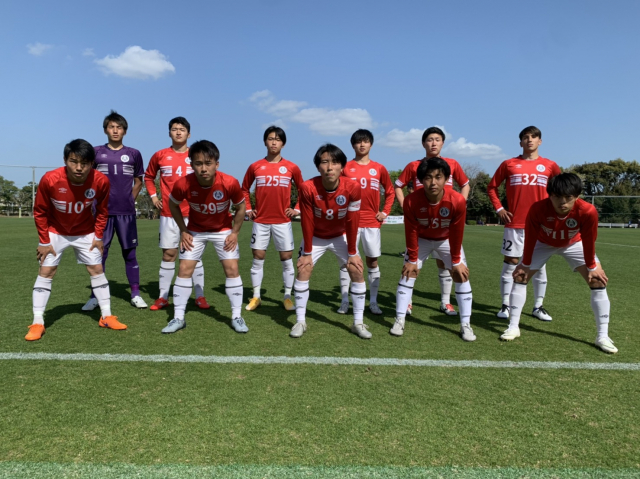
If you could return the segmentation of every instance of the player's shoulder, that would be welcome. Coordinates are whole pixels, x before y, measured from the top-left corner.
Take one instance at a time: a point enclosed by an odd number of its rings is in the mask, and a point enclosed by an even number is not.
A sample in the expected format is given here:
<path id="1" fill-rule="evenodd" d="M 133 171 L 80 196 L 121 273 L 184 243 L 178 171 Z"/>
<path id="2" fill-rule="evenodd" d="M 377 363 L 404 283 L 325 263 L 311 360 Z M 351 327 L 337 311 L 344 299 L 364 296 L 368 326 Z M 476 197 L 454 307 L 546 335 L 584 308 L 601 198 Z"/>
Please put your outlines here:
<path id="1" fill-rule="evenodd" d="M 108 152 L 108 148 L 106 144 L 100 144 L 102 145 L 98 145 L 94 146 L 94 151 L 96 154 L 96 160 L 97 158 L 99 153 L 102 153 L 106 151 L 107 150 Z"/>
<path id="2" fill-rule="evenodd" d="M 442 159 L 443 160 L 448 163 L 450 167 L 460 167 L 460 165 L 458 161 L 452 158 L 445 157 L 441 157 Z"/>
<path id="3" fill-rule="evenodd" d="M 415 160 L 408 163 L 403 170 L 404 171 L 418 170 L 417 169 L 418 167 L 423 159 L 424 158 L 416 160 Z"/>
<path id="4" fill-rule="evenodd" d="M 95 184 L 105 184 L 103 183 L 109 184 L 109 180 L 107 176 L 99 171 L 97 170 L 92 170 L 91 174 L 93 175 L 91 179 L 91 181 Z"/>
<path id="5" fill-rule="evenodd" d="M 221 183 L 227 187 L 232 187 L 238 185 L 239 185 L 239 181 L 233 176 L 229 174 L 219 171 L 215 174 L 220 175 Z M 195 178 L 195 174 L 193 174 L 194 176 Z"/>
<path id="6" fill-rule="evenodd" d="M 166 147 L 168 148 L 164 148 L 157 151 L 153 154 L 152 159 L 161 160 L 170 155 L 171 152 L 174 152 L 172 148 L 170 147 Z"/>
<path id="7" fill-rule="evenodd" d="M 125 154 L 129 156 L 133 159 L 141 158 L 142 156 L 139 150 L 135 148 L 126 146 L 124 146 L 123 149 L 123 154 Z"/>
<path id="8" fill-rule="evenodd" d="M 284 158 L 283 157 L 280 163 L 282 167 L 283 166 L 287 168 L 291 171 L 295 171 L 300 169 L 299 168 L 297 164 L 291 161 Z"/>
<path id="9" fill-rule="evenodd" d="M 445 194 L 444 199 L 448 200 L 453 204 L 457 206 L 462 205 L 466 206 L 466 200 L 462 194 L 450 188 L 445 189 Z"/>
<path id="10" fill-rule="evenodd" d="M 592 215 L 595 213 L 597 216 L 597 210 L 594 205 L 580 198 L 576 199 L 576 204 L 578 208 L 578 211 L 582 214 L 588 215 Z"/>
<path id="11" fill-rule="evenodd" d="M 405 197 L 405 203 L 408 202 L 411 204 L 418 202 L 426 201 L 426 197 L 423 188 L 416 190 L 409 194 Z"/>

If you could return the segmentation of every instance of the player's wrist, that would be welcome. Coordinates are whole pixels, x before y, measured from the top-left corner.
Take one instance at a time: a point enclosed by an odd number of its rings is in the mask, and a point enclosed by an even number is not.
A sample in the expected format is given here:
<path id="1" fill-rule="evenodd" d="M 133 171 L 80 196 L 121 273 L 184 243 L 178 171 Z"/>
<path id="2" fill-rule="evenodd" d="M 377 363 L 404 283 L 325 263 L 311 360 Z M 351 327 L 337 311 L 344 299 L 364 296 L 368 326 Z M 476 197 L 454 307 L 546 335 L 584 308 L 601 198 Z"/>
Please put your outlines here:
<path id="1" fill-rule="evenodd" d="M 593 272 L 597 270 L 597 266 L 594 268 L 588 268 L 588 270 L 589 272 Z"/>
<path id="2" fill-rule="evenodd" d="M 496 213 L 499 213 L 504 210 L 504 207 L 500 207 L 500 208 L 496 210 Z"/>
<path id="3" fill-rule="evenodd" d="M 44 247 L 51 246 L 51 243 L 45 243 L 47 244 L 39 243 L 39 247 Z"/>

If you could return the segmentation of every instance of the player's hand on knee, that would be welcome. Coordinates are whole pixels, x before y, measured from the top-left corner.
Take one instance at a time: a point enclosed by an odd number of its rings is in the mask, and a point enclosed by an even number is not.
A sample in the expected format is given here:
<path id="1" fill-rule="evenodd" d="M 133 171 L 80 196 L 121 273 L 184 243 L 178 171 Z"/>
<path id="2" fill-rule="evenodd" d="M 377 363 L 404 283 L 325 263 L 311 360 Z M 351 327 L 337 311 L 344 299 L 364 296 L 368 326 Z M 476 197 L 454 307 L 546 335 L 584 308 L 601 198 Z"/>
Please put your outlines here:
<path id="1" fill-rule="evenodd" d="M 310 269 L 313 268 L 313 260 L 311 255 L 301 255 L 297 263 L 297 268 L 299 272 L 304 270 L 308 268 Z"/>
<path id="2" fill-rule="evenodd" d="M 417 264 L 410 263 L 408 262 L 403 265 L 402 273 L 401 274 L 401 278 L 406 278 L 407 280 L 411 278 L 415 278 L 418 276 L 419 270 L 419 269 Z"/>
<path id="3" fill-rule="evenodd" d="M 37 258 L 39 262 L 41 262 L 50 254 L 51 254 L 56 257 L 56 253 L 52 245 L 48 245 L 46 246 L 38 246 L 37 251 Z"/>
<path id="4" fill-rule="evenodd" d="M 521 283 L 526 283 L 528 277 L 530 272 L 530 268 L 529 267 L 525 267 L 520 264 L 520 265 L 517 266 L 512 275 L 514 279 L 514 281 Z"/>
<path id="5" fill-rule="evenodd" d="M 181 251 L 191 251 L 193 248 L 193 237 L 190 233 L 186 232 L 182 232 L 181 234 L 180 247 Z"/>
<path id="6" fill-rule="evenodd" d="M 103 240 L 93 239 L 91 247 L 90 246 L 89 251 L 91 251 L 95 248 L 97 248 L 100 252 L 102 255 L 104 251 L 104 244 Z"/>
<path id="7" fill-rule="evenodd" d="M 596 271 L 588 271 L 587 277 L 587 281 L 590 287 L 606 287 L 608 282 L 608 278 L 605 273 L 603 269 L 598 265 Z"/>
<path id="8" fill-rule="evenodd" d="M 356 256 L 349 256 L 348 260 L 346 265 L 348 270 L 350 269 L 354 269 L 358 272 L 361 273 L 364 271 L 364 267 L 362 259 L 359 255 L 354 255 Z"/>
<path id="9" fill-rule="evenodd" d="M 451 271 L 454 281 L 461 283 L 468 281 L 469 277 L 469 268 L 463 263 L 458 264 L 452 267 Z"/>
<path id="10" fill-rule="evenodd" d="M 223 249 L 228 252 L 233 251 L 236 249 L 237 245 L 237 235 L 236 233 L 232 233 L 227 236 L 225 240 L 225 244 Z"/>

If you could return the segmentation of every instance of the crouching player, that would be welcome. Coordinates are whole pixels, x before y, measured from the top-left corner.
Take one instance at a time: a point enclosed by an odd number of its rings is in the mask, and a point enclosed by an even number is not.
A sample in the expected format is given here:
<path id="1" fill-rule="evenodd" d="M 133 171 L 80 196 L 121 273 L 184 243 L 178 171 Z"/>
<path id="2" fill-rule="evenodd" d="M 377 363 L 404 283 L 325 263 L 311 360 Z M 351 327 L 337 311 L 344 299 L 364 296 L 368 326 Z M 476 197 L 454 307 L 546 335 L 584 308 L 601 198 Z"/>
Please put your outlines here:
<path id="1" fill-rule="evenodd" d="M 598 215 L 594 206 L 578 198 L 582 191 L 582 182 L 577 175 L 570 173 L 563 173 L 550 179 L 547 186 L 548 198 L 533 204 L 526 218 L 524 250 L 522 260 L 513 273 L 514 283 L 510 298 L 510 320 L 508 329 L 499 338 L 510 342 L 520 336 L 519 324 L 520 316 L 526 300 L 527 283 L 543 267 L 552 255 L 557 254 L 565 258 L 573 270 L 581 274 L 591 289 L 591 306 L 594 313 L 597 330 L 595 346 L 607 353 L 616 353 L 618 350 L 608 335 L 610 304 L 606 290 L 608 279 L 600 264 L 595 252 L 598 224 Z"/>
<path id="2" fill-rule="evenodd" d="M 434 251 L 438 254 L 453 278 L 460 315 L 460 333 L 463 341 L 475 341 L 476 337 L 470 325 L 470 319 L 472 307 L 472 290 L 468 280 L 469 273 L 462 248 L 462 243 L 466 218 L 466 202 L 464 197 L 450 188 L 444 189 L 451 172 L 448 162 L 436 157 L 423 160 L 417 170 L 417 178 L 424 187 L 415 191 L 406 197 L 403 207 L 407 254 L 397 290 L 396 316 L 395 323 L 389 332 L 394 336 L 403 336 L 407 307 L 411 302 L 413 287 L 423 263 Z"/>
<path id="3" fill-rule="evenodd" d="M 352 281 L 351 290 L 353 306 L 354 322 L 351 330 L 361 338 L 369 340 L 372 336 L 363 320 L 366 290 L 363 274 L 363 262 L 357 252 L 358 217 L 361 201 L 361 189 L 359 184 L 341 174 L 347 162 L 346 156 L 336 145 L 326 144 L 319 148 L 314 157 L 314 163 L 320 175 L 302 183 L 299 192 L 299 198 L 303 235 L 303 240 L 297 265 L 297 276 L 294 283 L 297 321 L 289 335 L 294 338 L 300 338 L 306 330 L 306 308 L 309 297 L 309 283 L 314 265 L 329 250 L 338 258 L 340 268 L 345 265 Z"/>
<path id="4" fill-rule="evenodd" d="M 76 139 L 66 145 L 64 151 L 64 160 L 65 166 L 46 173 L 39 183 L 34 210 L 34 217 L 39 236 L 39 245 L 37 249 L 37 257 L 40 263 L 39 273 L 33 289 L 33 322 L 25 339 L 29 341 L 39 340 L 45 332 L 44 313 L 51 291 L 51 285 L 63 252 L 69 247 L 73 247 L 78 263 L 85 264 L 90 276 L 91 285 L 102 314 L 98 324 L 101 327 L 124 331 L 127 327 L 111 314 L 109 285 L 102 268 L 103 234 L 108 219 L 109 182 L 105 175 L 93 169 L 95 158 L 95 152 L 93 146 L 83 139 Z M 92 215 L 92 204 L 96 201 L 96 216 Z"/>
<path id="5" fill-rule="evenodd" d="M 210 141 L 202 140 L 193 144 L 190 149 L 191 163 L 193 173 L 179 179 L 172 188 L 169 207 L 173 218 L 181 231 L 180 244 L 180 263 L 178 276 L 175 281 L 173 290 L 174 308 L 174 317 L 162 331 L 164 333 L 173 333 L 186 327 L 184 316 L 187 303 L 192 292 L 193 284 L 192 278 L 195 269 L 202 256 L 207 243 L 213 243 L 226 276 L 225 290 L 232 307 L 232 326 L 236 332 L 245 333 L 249 330 L 240 314 L 243 297 L 242 281 L 239 274 L 238 262 L 239 258 L 238 237 L 245 214 L 244 196 L 238 181 L 234 178 L 217 170 L 220 156 L 218 148 Z M 180 206 L 186 199 L 190 209 L 188 230 Z M 237 206 L 233 222 L 229 211 L 231 205 Z"/>

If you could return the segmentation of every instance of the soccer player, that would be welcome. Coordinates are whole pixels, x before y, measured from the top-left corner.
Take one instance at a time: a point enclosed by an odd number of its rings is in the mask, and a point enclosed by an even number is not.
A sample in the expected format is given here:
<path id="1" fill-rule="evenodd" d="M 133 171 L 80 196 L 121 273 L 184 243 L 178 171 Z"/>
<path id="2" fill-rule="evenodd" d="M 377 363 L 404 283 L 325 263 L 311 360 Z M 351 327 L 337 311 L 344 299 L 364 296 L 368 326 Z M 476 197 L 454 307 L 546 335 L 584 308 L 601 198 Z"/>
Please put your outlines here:
<path id="1" fill-rule="evenodd" d="M 523 152 L 520 156 L 504 161 L 497 170 L 487 188 L 487 192 L 498 215 L 505 225 L 501 252 L 504 256 L 500 287 L 502 306 L 497 314 L 498 318 L 505 319 L 509 317 L 509 299 L 513 283 L 513 273 L 522 255 L 524 243 L 524 228 L 527 215 L 532 204 L 548 197 L 546 189 L 549 178 L 561 173 L 559 166 L 555 162 L 539 156 L 538 149 L 542 142 L 540 130 L 534 126 L 528 126 L 518 134 Z M 541 321 L 551 321 L 552 318 L 543 306 L 547 283 L 546 267 L 544 265 L 533 279 L 535 303 L 532 315 Z M 508 210 L 503 207 L 498 195 L 498 188 L 505 180 Z"/>
<path id="2" fill-rule="evenodd" d="M 147 308 L 147 304 L 140 295 L 139 282 L 139 267 L 136 256 L 136 248 L 138 244 L 136 218 L 135 201 L 142 187 L 142 178 L 144 174 L 143 160 L 140 152 L 136 149 L 124 146 L 123 139 L 128 129 L 128 123 L 123 116 L 112 110 L 110 114 L 105 117 L 103 123 L 103 129 L 109 141 L 104 145 L 95 147 L 96 157 L 95 168 L 109 178 L 110 190 L 108 210 L 109 214 L 103 238 L 102 266 L 104 272 L 111 243 L 115 233 L 118 238 L 125 263 L 125 270 L 131 289 L 131 305 L 141 309 Z M 92 292 L 91 298 L 81 309 L 88 311 L 95 309 L 99 304 Z"/>
<path id="3" fill-rule="evenodd" d="M 149 309 L 153 310 L 160 310 L 168 305 L 168 296 L 175 270 L 175 261 L 178 256 L 178 248 L 180 241 L 180 231 L 170 212 L 168 199 L 175 182 L 193 172 L 187 142 L 190 137 L 190 123 L 183 117 L 175 117 L 169 123 L 169 135 L 172 140 L 172 146 L 156 152 L 152 157 L 145 173 L 145 185 L 155 207 L 161 211 L 160 222 L 159 246 L 164 251 L 159 273 L 159 282 L 160 296 Z M 204 269 L 200 260 L 195 269 L 194 283 L 196 298 L 196 304 L 201 310 L 210 308 L 204 296 Z M 160 179 L 162 199 L 158 198 L 155 182 L 158 172 L 160 172 Z M 186 223 L 188 222 L 189 206 L 186 200 L 182 205 L 182 211 Z"/>
<path id="4" fill-rule="evenodd" d="M 448 163 L 442 158 L 429 158 L 422 161 L 417 170 L 416 177 L 423 186 L 406 197 L 403 207 L 407 254 L 397 289 L 396 319 L 390 333 L 396 336 L 402 336 L 404 332 L 407 307 L 411 302 L 413 288 L 417 277 L 424 261 L 435 251 L 450 272 L 455 284 L 456 297 L 460 311 L 460 335 L 464 341 L 475 341 L 476 337 L 470 325 L 470 319 L 472 307 L 472 292 L 469 280 L 469 272 L 462 247 L 462 243 L 466 218 L 466 200 L 461 194 L 445 186 L 450 178 L 451 171 Z"/>
<path id="5" fill-rule="evenodd" d="M 362 191 L 362 202 L 359 215 L 359 223 L 357 245 L 361 240 L 368 270 L 370 298 L 369 310 L 374 314 L 381 315 L 382 311 L 378 305 L 377 298 L 381 274 L 378 264 L 378 259 L 381 255 L 381 224 L 390 212 L 395 196 L 394 190 L 389 173 L 384 166 L 370 159 L 369 154 L 374 141 L 373 135 L 369 130 L 359 129 L 351 136 L 351 144 L 355 152 L 355 159 L 348 162 L 341 173 L 360 184 Z M 341 314 L 347 314 L 349 306 L 349 288 L 350 278 L 348 272 L 344 266 L 340 271 L 340 279 L 342 298 L 342 303 L 337 312 Z M 380 211 L 380 188 L 384 189 L 385 200 L 383 211 Z"/>
<path id="6" fill-rule="evenodd" d="M 64 146 L 64 162 L 65 166 L 46 173 L 39 182 L 34 210 L 34 218 L 39 237 L 39 245 L 37 249 L 37 258 L 40 263 L 39 273 L 33 289 L 33 310 L 34 318 L 25 339 L 29 341 L 39 340 L 45 332 L 44 313 L 51 291 L 52 281 L 64 250 L 69 247 L 73 248 L 78 262 L 85 265 L 90 275 L 91 286 L 101 310 L 100 327 L 122 330 L 127 328 L 111 312 L 109 284 L 104 274 L 102 265 L 103 235 L 107 221 L 110 186 L 107 177 L 94 169 L 95 153 L 93 146 L 83 139 L 76 139 Z M 96 217 L 91 212 L 95 200 Z"/>
<path id="7" fill-rule="evenodd" d="M 595 252 L 595 243 L 598 231 L 598 215 L 594 206 L 578 198 L 582 191 L 582 182 L 578 176 L 572 173 L 562 173 L 550 179 L 547 186 L 548 198 L 537 202 L 532 205 L 526 218 L 523 256 L 522 260 L 513 273 L 514 283 L 510 298 L 509 328 L 501 335 L 500 339 L 510 341 L 520 337 L 519 323 L 521 312 L 525 304 L 527 284 L 554 254 L 564 257 L 574 271 L 580 273 L 591 289 L 591 306 L 594 314 L 597 331 L 595 345 L 604 352 L 613 354 L 618 351 L 608 334 L 610 303 L 606 289 L 608 279 Z"/>
<path id="8" fill-rule="evenodd" d="M 300 338 L 307 329 L 306 320 L 306 309 L 309 296 L 309 283 L 314 265 L 329 250 L 336 256 L 341 266 L 345 265 L 350 275 L 354 320 L 351 331 L 364 339 L 370 339 L 372 335 L 363 321 L 366 287 L 363 275 L 363 264 L 357 250 L 358 217 L 361 201 L 361 186 L 350 179 L 340 175 L 347 162 L 346 156 L 336 145 L 326 144 L 318 149 L 314 157 L 314 163 L 320 175 L 304 182 L 299 189 L 299 204 L 301 213 L 303 240 L 297 265 L 297 275 L 294 284 L 297 321 L 289 335 L 294 338 Z"/>
<path id="9" fill-rule="evenodd" d="M 243 292 L 238 266 L 239 250 L 237 237 L 243 223 L 245 214 L 245 199 L 238 181 L 233 177 L 218 171 L 220 153 L 215 144 L 205 139 L 192 144 L 190 151 L 193 173 L 181 178 L 174 184 L 169 199 L 171 213 L 180 231 L 180 269 L 173 288 L 174 310 L 174 317 L 162 331 L 164 333 L 173 333 L 186 327 L 184 316 L 187 303 L 192 291 L 192 277 L 208 243 L 213 243 L 226 276 L 225 291 L 231 303 L 232 313 L 231 324 L 235 331 L 241 333 L 248 333 L 248 328 L 241 315 Z M 187 227 L 181 207 L 184 201 L 188 203 L 190 210 L 190 220 Z M 231 206 L 235 206 L 235 214 L 232 219 L 230 212 Z"/>
<path id="10" fill-rule="evenodd" d="M 292 258 L 294 243 L 291 218 L 300 212 L 290 207 L 291 181 L 299 188 L 303 181 L 299 167 L 281 156 L 282 149 L 286 143 L 286 135 L 283 129 L 276 126 L 270 126 L 264 132 L 263 141 L 267 149 L 267 154 L 264 158 L 250 165 L 246 172 L 242 185 L 248 218 L 254 220 L 251 241 L 253 259 L 251 274 L 253 296 L 246 307 L 249 311 L 254 310 L 262 304 L 260 291 L 264 272 L 264 262 L 269 241 L 273 237 L 275 247 L 280 256 L 284 286 L 284 308 L 289 311 L 296 309 L 290 297 L 295 276 Z M 252 209 L 250 199 L 250 189 L 255 180 L 256 184 L 255 192 L 256 202 L 256 210 Z"/>
<path id="11" fill-rule="evenodd" d="M 436 262 L 439 273 L 439 280 L 441 291 L 441 300 L 440 311 L 448 315 L 458 314 L 450 303 L 450 297 L 452 286 L 451 276 L 443 261 L 438 257 L 438 253 L 435 249 L 432 255 Z M 417 175 L 417 170 L 422 160 L 416 160 L 407 165 L 395 183 L 395 192 L 400 205 L 403 206 L 404 196 L 402 189 L 405 185 L 413 184 L 414 191 L 421 189 L 423 185 Z M 445 133 L 439 127 L 430 127 L 423 132 L 422 143 L 426 153 L 425 159 L 439 158 L 445 141 Z M 453 189 L 453 181 L 454 179 L 460 188 L 460 192 L 466 202 L 470 190 L 469 181 L 462 168 L 455 159 L 447 158 L 442 158 L 449 166 L 451 173 L 444 188 Z M 411 315 L 411 303 L 407 312 Z"/>

